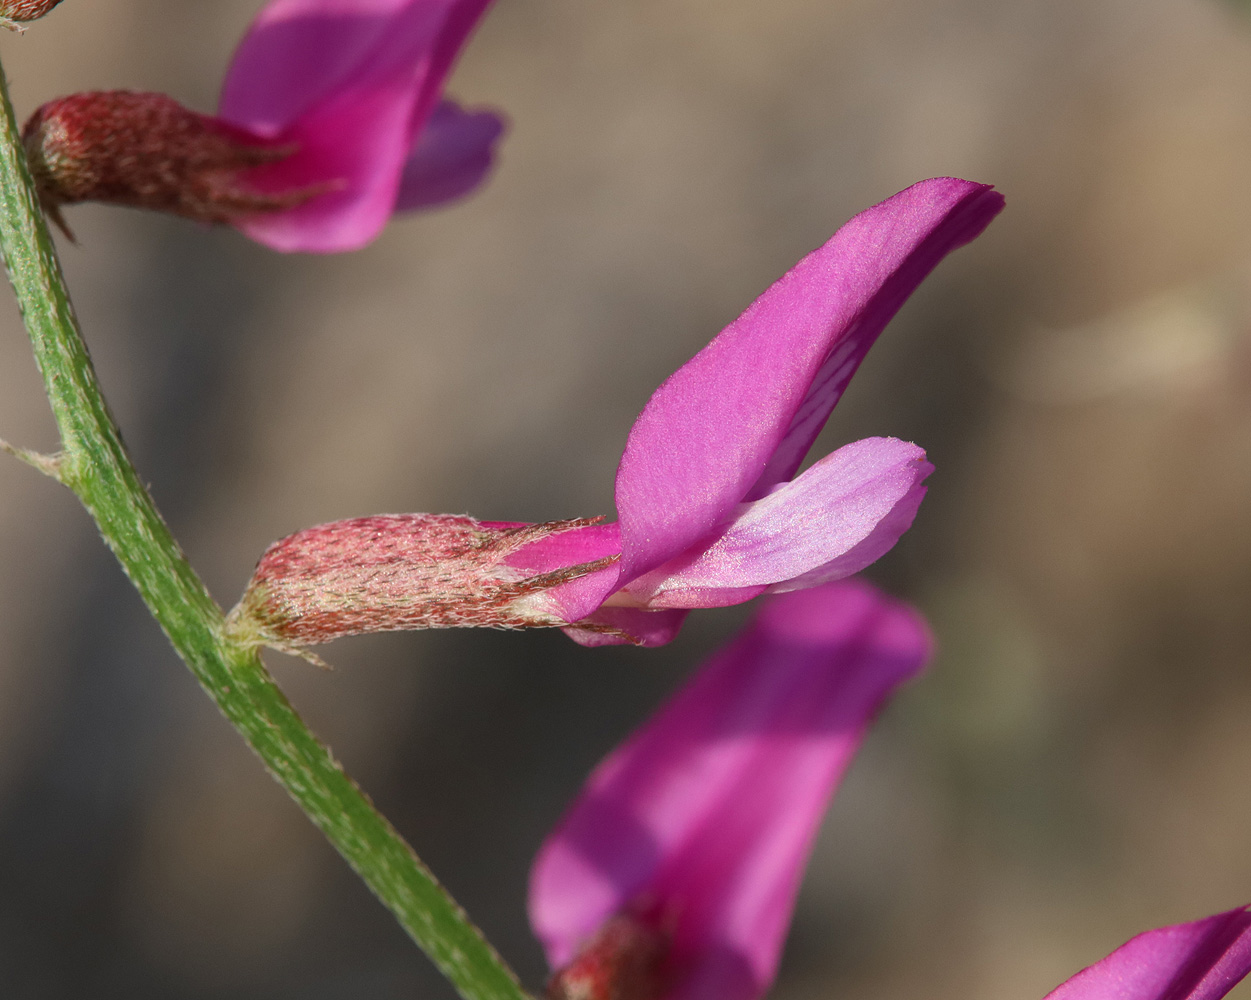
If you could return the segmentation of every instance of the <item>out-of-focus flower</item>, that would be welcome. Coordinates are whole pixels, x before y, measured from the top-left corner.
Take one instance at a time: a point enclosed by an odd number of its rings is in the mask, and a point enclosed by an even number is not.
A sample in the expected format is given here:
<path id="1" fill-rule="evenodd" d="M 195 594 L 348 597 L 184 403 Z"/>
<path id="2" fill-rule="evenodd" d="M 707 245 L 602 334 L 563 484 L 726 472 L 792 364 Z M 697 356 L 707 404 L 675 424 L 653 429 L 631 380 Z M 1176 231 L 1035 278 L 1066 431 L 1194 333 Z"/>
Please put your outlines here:
<path id="1" fill-rule="evenodd" d="M 217 119 L 189 111 L 163 95 L 117 91 L 75 95 L 44 104 L 24 127 L 24 139 L 42 199 L 55 219 L 60 205 L 96 200 L 175 213 L 201 221 L 230 223 L 261 243 L 282 251 L 334 252 L 359 248 L 374 239 L 394 212 L 438 204 L 471 192 L 487 175 L 503 122 L 490 111 L 466 111 L 440 94 L 455 57 L 491 0 L 274 0 L 265 7 L 244 38 L 228 70 Z"/>
<path id="2" fill-rule="evenodd" d="M 27 121 L 22 134 L 28 162 L 46 213 L 69 235 L 60 207 L 89 199 L 163 211 L 208 223 L 229 223 L 253 213 L 278 211 L 306 200 L 316 191 L 294 191 L 281 195 L 262 194 L 242 180 L 247 171 L 265 162 L 285 157 L 291 150 L 260 142 L 253 136 L 213 118 L 192 112 L 163 94 L 115 91 L 80 93 L 45 104 Z"/>
<path id="3" fill-rule="evenodd" d="M 396 208 L 416 208 L 458 197 L 474 189 L 488 172 L 503 122 L 489 111 L 467 111 L 441 97 L 443 83 L 467 38 L 491 0 L 270 0 L 248 31 L 227 72 L 219 109 L 220 118 L 270 141 L 295 146 L 292 156 L 254 171 L 248 180 L 269 194 L 327 184 L 335 188 L 287 212 L 253 216 L 236 224 L 251 237 L 276 249 L 326 252 L 358 248 L 374 238 Z"/>
<path id="4" fill-rule="evenodd" d="M 13 30 L 22 31 L 24 23 L 43 17 L 61 2 L 61 0 L 3 0 L 0 4 L 0 26 Z"/>
<path id="5" fill-rule="evenodd" d="M 826 806 L 878 709 L 895 687 L 918 672 L 930 656 L 930 636 L 919 615 L 863 582 L 848 580 L 769 599 L 751 625 L 698 672 L 686 687 L 596 768 L 574 804 L 540 850 L 531 873 L 530 918 L 555 973 L 549 995 L 565 1000 L 750 1000 L 763 995 L 774 978 L 800 879 Z"/>
<path id="6" fill-rule="evenodd" d="M 1045 1000 L 1220 1000 L 1251 971 L 1251 916 L 1245 906 L 1197 921 L 1157 929 L 1140 934 L 1102 960 L 1077 974 L 1051 993 Z"/>
<path id="7" fill-rule="evenodd" d="M 616 479 L 617 522 L 552 532 L 504 556 L 503 566 L 528 579 L 572 567 L 601 566 L 528 598 L 534 625 L 566 624 L 572 637 L 588 645 L 627 642 L 655 646 L 673 639 L 688 609 L 738 604 L 764 593 L 803 589 L 856 573 L 888 551 L 913 521 L 931 469 L 920 446 L 890 438 L 869 438 L 842 447 L 795 476 L 802 461 L 870 346 L 911 292 L 946 254 L 978 236 L 1002 207 L 1002 197 L 987 186 L 949 177 L 922 182 L 851 219 L 827 244 L 805 257 L 654 394 L 630 432 Z M 287 647 L 335 638 L 323 629 L 308 630 L 295 614 L 254 620 L 250 633 Z M 355 534 L 342 558 L 372 561 L 368 539 Z M 274 607 L 283 603 L 284 580 L 271 572 L 263 581 Z M 374 614 L 377 628 L 412 627 Z M 281 543 L 298 549 L 302 532 Z"/>
<path id="8" fill-rule="evenodd" d="M 931 643 L 925 624 L 915 612 L 860 580 L 847 580 L 768 599 L 751 625 L 594 770 L 575 802 L 540 849 L 531 873 L 529 916 L 554 971 L 547 995 L 555 1000 L 755 1000 L 765 994 L 774 978 L 803 869 L 824 810 L 874 716 L 896 686 L 916 674 L 930 657 Z M 1251 913 L 1239 908 L 1213 917 L 1143 933 L 1047 995 L 1046 1000 L 1220 1000 L 1251 971 Z"/>

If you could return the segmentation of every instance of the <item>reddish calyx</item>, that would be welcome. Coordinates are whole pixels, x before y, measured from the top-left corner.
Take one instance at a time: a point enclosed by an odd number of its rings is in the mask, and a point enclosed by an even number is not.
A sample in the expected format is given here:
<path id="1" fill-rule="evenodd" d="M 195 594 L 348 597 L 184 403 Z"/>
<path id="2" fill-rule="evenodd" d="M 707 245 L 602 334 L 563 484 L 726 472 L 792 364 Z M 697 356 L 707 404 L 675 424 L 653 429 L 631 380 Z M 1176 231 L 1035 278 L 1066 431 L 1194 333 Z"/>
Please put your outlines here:
<path id="1" fill-rule="evenodd" d="M 42 17 L 59 4 L 61 0 L 8 0 L 0 3 L 0 25 L 19 32 L 23 30 L 22 24 Z"/>
<path id="2" fill-rule="evenodd" d="M 665 936 L 634 917 L 618 915 L 609 919 L 572 962 L 551 976 L 547 988 L 547 1000 L 657 1000 L 662 994 L 662 965 L 668 949 Z"/>
<path id="3" fill-rule="evenodd" d="M 79 93 L 44 104 L 23 127 L 23 140 L 31 171 L 46 213 L 68 233 L 60 213 L 60 206 L 90 200 L 161 211 L 208 223 L 229 223 L 249 215 L 292 208 L 329 189 L 324 185 L 277 193 L 258 190 L 249 184 L 247 174 L 252 168 L 282 159 L 297 151 L 289 144 L 276 144 L 220 120 L 188 110 L 164 94 L 124 91 Z"/>
<path id="4" fill-rule="evenodd" d="M 314 526 L 277 541 L 263 554 L 240 604 L 232 611 L 227 625 L 237 639 L 289 650 L 325 642 L 344 636 L 384 631 L 470 626 L 504 628 L 547 627 L 567 625 L 543 597 L 546 590 L 609 565 L 616 556 L 536 573 L 513 569 L 506 558 L 533 542 L 595 523 L 597 519 L 580 519 L 528 525 L 498 525 L 456 515 L 404 514 L 359 518 Z"/>

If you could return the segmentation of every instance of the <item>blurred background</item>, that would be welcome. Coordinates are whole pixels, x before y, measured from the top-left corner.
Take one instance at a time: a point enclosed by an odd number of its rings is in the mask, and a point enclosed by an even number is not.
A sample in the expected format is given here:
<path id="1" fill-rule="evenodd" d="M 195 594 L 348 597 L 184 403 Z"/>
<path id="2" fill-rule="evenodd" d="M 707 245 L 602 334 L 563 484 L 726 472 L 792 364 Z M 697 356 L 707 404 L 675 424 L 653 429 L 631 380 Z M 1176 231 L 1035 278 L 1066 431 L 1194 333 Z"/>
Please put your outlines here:
<path id="1" fill-rule="evenodd" d="M 499 0 L 465 53 L 449 92 L 504 109 L 513 121 L 496 176 L 480 195 L 456 207 L 396 222 L 366 251 L 334 258 L 278 257 L 234 233 L 93 205 L 69 210 L 80 244 L 62 248 L 85 333 L 139 469 L 214 595 L 232 605 L 267 543 L 310 523 L 379 512 L 439 511 L 527 521 L 612 512 L 612 475 L 629 426 L 653 389 L 781 273 L 857 211 L 924 177 L 950 173 L 997 184 L 1009 206 L 982 239 L 943 264 L 879 342 L 814 453 L 871 433 L 920 441 L 939 469 L 914 530 L 869 575 L 925 609 L 942 643 L 939 662 L 888 709 L 835 801 L 805 883 L 774 998 L 1033 1000 L 1137 932 L 1251 901 L 1251 194 L 1251 19 L 1221 0 L 638 0 L 622 3 Z M 5 998 L 452 998 L 452 992 L 261 768 L 176 659 L 69 493 L 12 460 L 0 463 L 0 987 Z M 533 987 L 546 972 L 523 915 L 528 861 L 590 767 L 743 619 L 746 609 L 698 613 L 669 648 L 582 650 L 556 632 L 402 634 L 346 640 L 324 650 L 334 673 L 272 654 L 269 664 L 298 707 Z M 68 0 L 44 22 L 0 42 L 20 117 L 54 96 L 86 89 L 158 89 L 206 112 L 256 0 Z M 0 436 L 50 450 L 55 432 L 9 293 L 0 301 Z"/>

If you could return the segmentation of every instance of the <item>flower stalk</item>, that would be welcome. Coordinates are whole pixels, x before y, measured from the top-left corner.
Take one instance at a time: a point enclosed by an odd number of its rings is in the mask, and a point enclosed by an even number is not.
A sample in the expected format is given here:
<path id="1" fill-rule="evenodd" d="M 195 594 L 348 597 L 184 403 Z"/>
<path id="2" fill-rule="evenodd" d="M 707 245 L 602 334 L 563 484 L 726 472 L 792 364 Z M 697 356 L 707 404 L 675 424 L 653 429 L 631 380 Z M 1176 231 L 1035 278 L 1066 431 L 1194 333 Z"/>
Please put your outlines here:
<path id="1" fill-rule="evenodd" d="M 116 424 L 108 410 L 70 302 L 59 263 L 28 168 L 4 77 L 0 68 L 0 246 L 60 434 L 62 451 L 56 456 L 40 456 L 5 445 L 6 449 L 58 479 L 77 495 L 171 643 L 217 706 L 263 761 L 267 768 L 467 1000 L 526 1000 L 516 978 L 388 821 L 379 813 L 299 717 L 265 669 L 255 648 L 226 637 L 223 615 L 183 555 L 127 455 Z"/>

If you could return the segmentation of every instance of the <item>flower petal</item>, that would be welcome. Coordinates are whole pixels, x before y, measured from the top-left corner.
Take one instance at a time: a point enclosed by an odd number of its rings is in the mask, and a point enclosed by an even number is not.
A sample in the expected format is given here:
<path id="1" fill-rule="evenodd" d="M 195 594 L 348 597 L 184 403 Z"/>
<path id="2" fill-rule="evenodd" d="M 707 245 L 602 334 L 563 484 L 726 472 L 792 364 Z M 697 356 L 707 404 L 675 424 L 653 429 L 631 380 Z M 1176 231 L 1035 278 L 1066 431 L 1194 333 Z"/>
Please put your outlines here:
<path id="1" fill-rule="evenodd" d="M 927 489 L 921 482 L 922 475 L 907 493 L 873 529 L 869 535 L 850 549 L 826 563 L 795 578 L 767 587 L 768 593 L 782 593 L 809 588 L 853 575 L 875 562 L 891 549 L 905 532 L 910 529 Z M 926 476 L 933 468 L 927 464 Z"/>
<path id="2" fill-rule="evenodd" d="M 587 647 L 626 644 L 657 646 L 666 644 L 676 637 L 687 614 L 685 610 L 655 610 L 626 606 L 600 607 L 605 588 L 613 586 L 617 576 L 616 565 L 610 566 L 552 588 L 541 595 L 551 613 L 576 623 L 562 630 L 575 641 Z M 596 524 L 548 536 L 517 550 L 505 560 L 506 565 L 531 576 L 620 554 L 619 524 Z M 516 528 L 524 525 L 511 522 L 484 522 L 487 528 Z"/>
<path id="3" fill-rule="evenodd" d="M 580 645 L 590 647 L 629 644 L 645 647 L 654 647 L 667 644 L 676 637 L 689 611 L 670 609 L 654 610 L 626 607 L 602 607 L 576 624 L 561 630 Z"/>
<path id="4" fill-rule="evenodd" d="M 507 557 L 505 564 L 529 576 L 620 555 L 620 530 L 616 522 L 594 524 L 545 538 L 524 546 Z M 594 613 L 615 586 L 619 571 L 615 563 L 580 578 L 551 588 L 544 596 L 552 612 L 572 624 Z M 624 637 L 590 631 L 573 626 L 567 633 L 581 644 L 591 646 L 619 644 L 630 641 Z M 668 630 L 656 631 L 655 625 L 642 626 L 641 622 L 653 620 L 631 618 L 632 623 L 648 635 L 658 636 Z M 596 619 L 594 623 L 615 627 L 620 621 L 620 616 L 611 615 Z M 681 617 L 666 619 L 672 622 L 672 633 L 667 641 L 675 635 L 681 623 Z M 485 522 L 492 527 L 520 527 L 513 522 Z M 658 646 L 664 642 L 654 641 L 645 644 Z"/>
<path id="5" fill-rule="evenodd" d="M 504 131 L 505 123 L 499 115 L 489 111 L 464 111 L 454 101 L 444 100 L 437 107 L 417 137 L 417 141 L 405 164 L 394 208 L 395 212 L 410 211 L 431 206 L 461 197 L 478 187 L 489 173 L 494 161 L 495 144 Z"/>
<path id="6" fill-rule="evenodd" d="M 1047 996 L 1046 1000 L 1220 1000 L 1251 971 L 1251 914 L 1243 907 L 1197 921 L 1158 929 L 1138 935 L 1104 959 L 1077 974 Z"/>
<path id="7" fill-rule="evenodd" d="M 299 145 L 299 152 L 287 159 L 249 171 L 248 184 L 263 192 L 270 193 L 328 185 L 333 189 L 287 211 L 259 214 L 240 220 L 235 226 L 255 241 L 282 252 L 332 253 L 358 249 L 376 237 L 392 214 L 407 144 L 407 80 L 396 79 L 389 90 L 378 88 L 366 95 L 348 95 L 324 103 L 285 132 L 282 137 Z"/>
<path id="8" fill-rule="evenodd" d="M 740 508 L 728 525 L 710 542 L 688 557 L 665 565 L 627 585 L 626 592 L 651 607 L 712 607 L 752 598 L 754 593 L 741 597 L 740 589 L 782 584 L 818 571 L 811 585 L 853 574 L 887 551 L 911 523 L 924 488 L 919 485 L 933 469 L 920 446 L 891 438 L 869 438 L 849 444 L 820 460 L 797 479 Z M 907 514 L 901 518 L 890 517 L 902 503 Z M 886 531 L 876 531 L 889 518 Z M 845 559 L 855 548 L 856 558 Z M 873 536 L 874 544 L 861 546 Z"/>
<path id="9" fill-rule="evenodd" d="M 225 120 L 265 137 L 292 143 L 297 151 L 285 160 L 256 169 L 248 178 L 261 191 L 288 190 L 327 184 L 332 189 L 289 211 L 253 217 L 238 227 L 253 238 L 276 249 L 327 252 L 357 248 L 372 239 L 387 221 L 394 207 L 402 172 L 416 136 L 433 111 L 444 79 L 461 45 L 491 0 L 275 0 L 264 9 L 237 50 L 224 85 L 219 115 Z"/>
<path id="10" fill-rule="evenodd" d="M 759 996 L 774 974 L 801 872 L 829 798 L 863 738 L 873 714 L 895 686 L 918 671 L 930 655 L 930 638 L 919 615 L 860 580 L 842 582 L 770 600 L 750 627 L 695 675 L 694 679 L 593 772 L 583 792 L 540 851 L 531 875 L 530 916 L 553 967 L 563 967 L 613 914 L 631 912 L 672 933 L 671 971 L 677 978 L 662 1000 L 749 1000 Z"/>
<path id="11" fill-rule="evenodd" d="M 800 261 L 705 348 L 658 389 L 632 428 L 617 476 L 616 498 L 623 539 L 622 581 L 628 581 L 681 554 L 725 520 L 739 501 L 761 497 L 792 475 L 869 347 L 909 294 L 947 253 L 975 238 L 1002 207 L 1002 197 L 986 186 L 949 177 L 921 182 L 850 220 L 829 242 Z"/>

